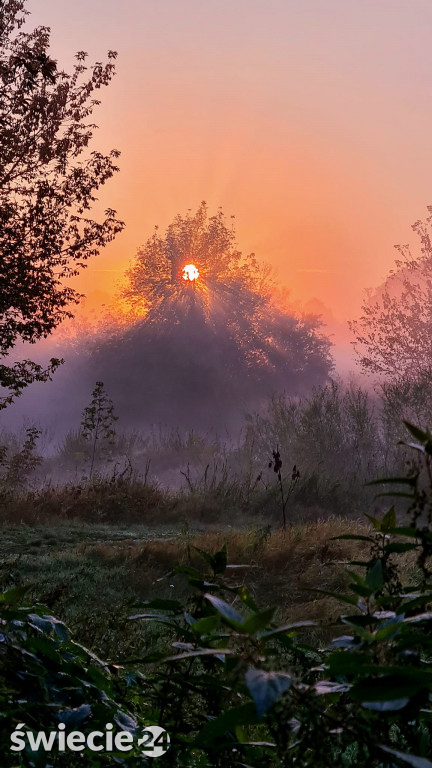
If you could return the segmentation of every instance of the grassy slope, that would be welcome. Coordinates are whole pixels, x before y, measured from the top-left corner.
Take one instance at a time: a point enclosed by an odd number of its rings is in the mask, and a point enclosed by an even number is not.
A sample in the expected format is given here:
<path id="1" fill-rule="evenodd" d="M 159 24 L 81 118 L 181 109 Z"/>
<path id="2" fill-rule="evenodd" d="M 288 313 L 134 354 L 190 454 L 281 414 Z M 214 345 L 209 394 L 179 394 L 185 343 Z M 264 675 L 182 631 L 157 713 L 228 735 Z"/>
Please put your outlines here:
<path id="1" fill-rule="evenodd" d="M 346 541 L 331 541 L 332 537 L 348 533 L 365 533 L 365 523 L 335 518 L 271 533 L 268 528 L 196 532 L 184 530 L 180 533 L 172 527 L 116 526 L 67 523 L 34 527 L 3 527 L 0 543 L 0 576 L 3 588 L 19 584 L 31 584 L 30 597 L 45 603 L 51 612 L 67 622 L 79 640 L 110 659 L 138 655 L 152 646 L 154 639 L 152 628 L 127 620 L 142 602 L 150 598 L 184 596 L 187 588 L 182 577 L 169 578 L 172 567 L 178 563 L 203 564 L 193 546 L 213 552 L 227 543 L 229 563 L 250 566 L 243 569 L 233 569 L 231 577 L 236 583 L 244 580 L 260 605 L 278 605 L 279 620 L 328 619 L 337 611 L 335 600 L 311 592 L 315 589 L 341 591 L 346 583 L 345 562 L 361 553 L 361 543 Z"/>

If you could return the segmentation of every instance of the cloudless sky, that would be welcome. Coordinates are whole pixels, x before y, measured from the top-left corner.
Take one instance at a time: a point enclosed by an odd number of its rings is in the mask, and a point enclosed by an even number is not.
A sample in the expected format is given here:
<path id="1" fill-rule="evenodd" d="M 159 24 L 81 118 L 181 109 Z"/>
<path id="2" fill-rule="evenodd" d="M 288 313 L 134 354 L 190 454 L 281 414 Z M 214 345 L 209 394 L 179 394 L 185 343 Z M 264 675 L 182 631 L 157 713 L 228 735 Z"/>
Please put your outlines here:
<path id="1" fill-rule="evenodd" d="M 409 225 L 427 215 L 426 206 L 432 203 L 432 2 L 426 0 L 108 0 L 29 0 L 30 24 L 43 24 L 52 27 L 52 53 L 66 70 L 71 70 L 75 51 L 87 50 L 90 62 L 103 59 L 109 48 L 119 52 L 115 82 L 101 92 L 94 147 L 103 150 L 119 148 L 121 170 L 100 194 L 101 205 L 114 207 L 127 224 L 126 231 L 91 264 L 78 282 L 84 290 L 111 292 L 139 245 L 150 236 L 156 223 L 165 228 L 176 214 L 195 209 L 204 198 L 212 213 L 221 205 L 227 214 L 235 214 L 239 248 L 273 264 L 295 300 L 321 299 L 340 321 L 358 315 L 364 288 L 379 284 L 393 265 L 395 243 L 415 242 Z"/>

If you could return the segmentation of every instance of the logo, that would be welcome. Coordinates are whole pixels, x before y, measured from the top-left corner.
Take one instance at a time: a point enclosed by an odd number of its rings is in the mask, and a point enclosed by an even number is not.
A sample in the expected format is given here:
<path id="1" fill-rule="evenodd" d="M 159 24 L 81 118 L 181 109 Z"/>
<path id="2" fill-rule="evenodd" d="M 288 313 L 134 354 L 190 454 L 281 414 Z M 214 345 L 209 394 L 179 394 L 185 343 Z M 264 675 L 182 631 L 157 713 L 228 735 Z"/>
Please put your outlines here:
<path id="1" fill-rule="evenodd" d="M 142 738 L 138 739 L 138 743 L 141 747 L 143 754 L 152 757 L 159 757 L 166 753 L 170 744 L 170 739 L 168 733 L 162 728 L 158 726 L 149 726 L 144 729 Z"/>
<path id="2" fill-rule="evenodd" d="M 81 752 L 87 749 L 93 752 L 130 752 L 137 748 L 141 749 L 141 754 L 148 757 L 159 757 L 166 753 L 170 745 L 170 738 L 165 729 L 154 725 L 145 727 L 139 736 L 135 736 L 128 731 L 113 732 L 113 723 L 107 723 L 104 731 L 95 731 L 85 734 L 79 731 L 73 731 L 65 733 L 66 724 L 60 723 L 57 730 L 48 732 L 27 730 L 25 724 L 20 723 L 11 735 L 11 752 L 21 752 L 29 745 L 31 751 L 37 752 L 42 749 L 47 752 L 57 751 L 61 753 L 66 751 Z"/>

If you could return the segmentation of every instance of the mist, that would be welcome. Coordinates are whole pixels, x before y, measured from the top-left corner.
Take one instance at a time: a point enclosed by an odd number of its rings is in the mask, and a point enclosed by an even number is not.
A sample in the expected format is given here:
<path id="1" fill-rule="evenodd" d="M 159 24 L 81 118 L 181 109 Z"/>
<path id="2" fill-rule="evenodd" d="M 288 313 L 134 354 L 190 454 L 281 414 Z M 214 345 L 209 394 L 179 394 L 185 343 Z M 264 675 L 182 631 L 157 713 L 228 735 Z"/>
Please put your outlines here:
<path id="1" fill-rule="evenodd" d="M 11 428 L 23 423 L 36 422 L 47 428 L 55 442 L 71 429 L 76 429 L 96 381 L 102 381 L 113 403 L 122 429 L 148 431 L 153 425 L 236 436 L 248 412 L 261 410 L 270 397 L 276 394 L 303 395 L 327 380 L 332 367 L 329 343 L 318 329 L 317 318 L 298 318 L 269 306 L 260 318 L 259 333 L 253 328 L 249 317 L 236 318 L 235 329 L 230 319 L 232 306 L 221 306 L 208 316 L 202 303 L 193 290 L 186 290 L 181 296 L 172 298 L 142 320 L 120 328 L 106 328 L 89 336 L 78 336 L 73 342 L 57 341 L 38 345 L 34 358 L 44 360 L 50 355 L 64 357 L 65 361 L 51 382 L 33 385 L 2 416 L 3 425 Z"/>

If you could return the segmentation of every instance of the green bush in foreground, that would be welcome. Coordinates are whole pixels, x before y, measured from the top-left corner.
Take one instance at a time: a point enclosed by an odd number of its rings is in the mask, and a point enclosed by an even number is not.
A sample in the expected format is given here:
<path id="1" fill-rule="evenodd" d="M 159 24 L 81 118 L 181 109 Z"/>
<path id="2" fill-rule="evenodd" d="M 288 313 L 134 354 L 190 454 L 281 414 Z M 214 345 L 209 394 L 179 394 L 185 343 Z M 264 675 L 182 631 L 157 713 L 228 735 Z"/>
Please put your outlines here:
<path id="1" fill-rule="evenodd" d="M 411 524 L 398 528 L 393 507 L 379 520 L 371 516 L 372 532 L 359 538 L 371 545 L 368 560 L 350 563 L 348 594 L 334 594 L 346 610 L 335 623 L 333 641 L 324 647 L 313 641 L 313 621 L 276 626 L 273 608 L 259 609 L 242 584 L 233 582 L 232 574 L 241 573 L 242 565 L 228 566 L 226 548 L 212 554 L 202 551 L 205 572 L 185 565 L 176 568 L 170 578 L 187 579 L 194 592 L 186 604 L 173 600 L 154 600 L 130 620 L 152 622 L 160 629 L 160 651 L 139 659 L 119 660 L 120 666 L 110 669 L 69 640 L 51 617 L 34 621 L 27 614 L 23 624 L 33 623 L 32 631 L 19 630 L 5 595 L 3 606 L 4 639 L 0 651 L 4 680 L 2 699 L 3 724 L 34 721 L 41 728 L 58 722 L 66 708 L 81 712 L 80 729 L 86 731 L 105 724 L 107 714 L 121 729 L 160 723 L 171 736 L 171 749 L 158 761 L 160 766 L 226 767 L 292 766 L 322 768 L 335 765 L 380 768 L 408 765 L 418 768 L 432 768 L 428 758 L 432 752 L 432 612 L 428 611 L 432 603 L 432 435 L 407 424 L 415 443 L 410 443 L 419 458 L 406 476 L 386 480 L 392 489 L 384 495 L 403 495 L 409 503 Z M 21 754 L 21 765 L 47 768 L 53 765 L 103 765 L 103 759 L 86 754 L 54 759 Z M 147 757 L 108 757 L 140 767 L 152 763 Z M 403 583 L 408 558 L 412 558 L 412 583 Z M 12 682 L 10 678 L 10 653 L 18 655 Z M 60 700 L 75 690 L 76 704 Z M 36 688 L 32 701 L 28 694 L 28 678 Z M 47 674 L 50 681 L 54 674 L 55 686 L 46 685 Z M 71 668 L 67 653 L 75 654 Z"/>

